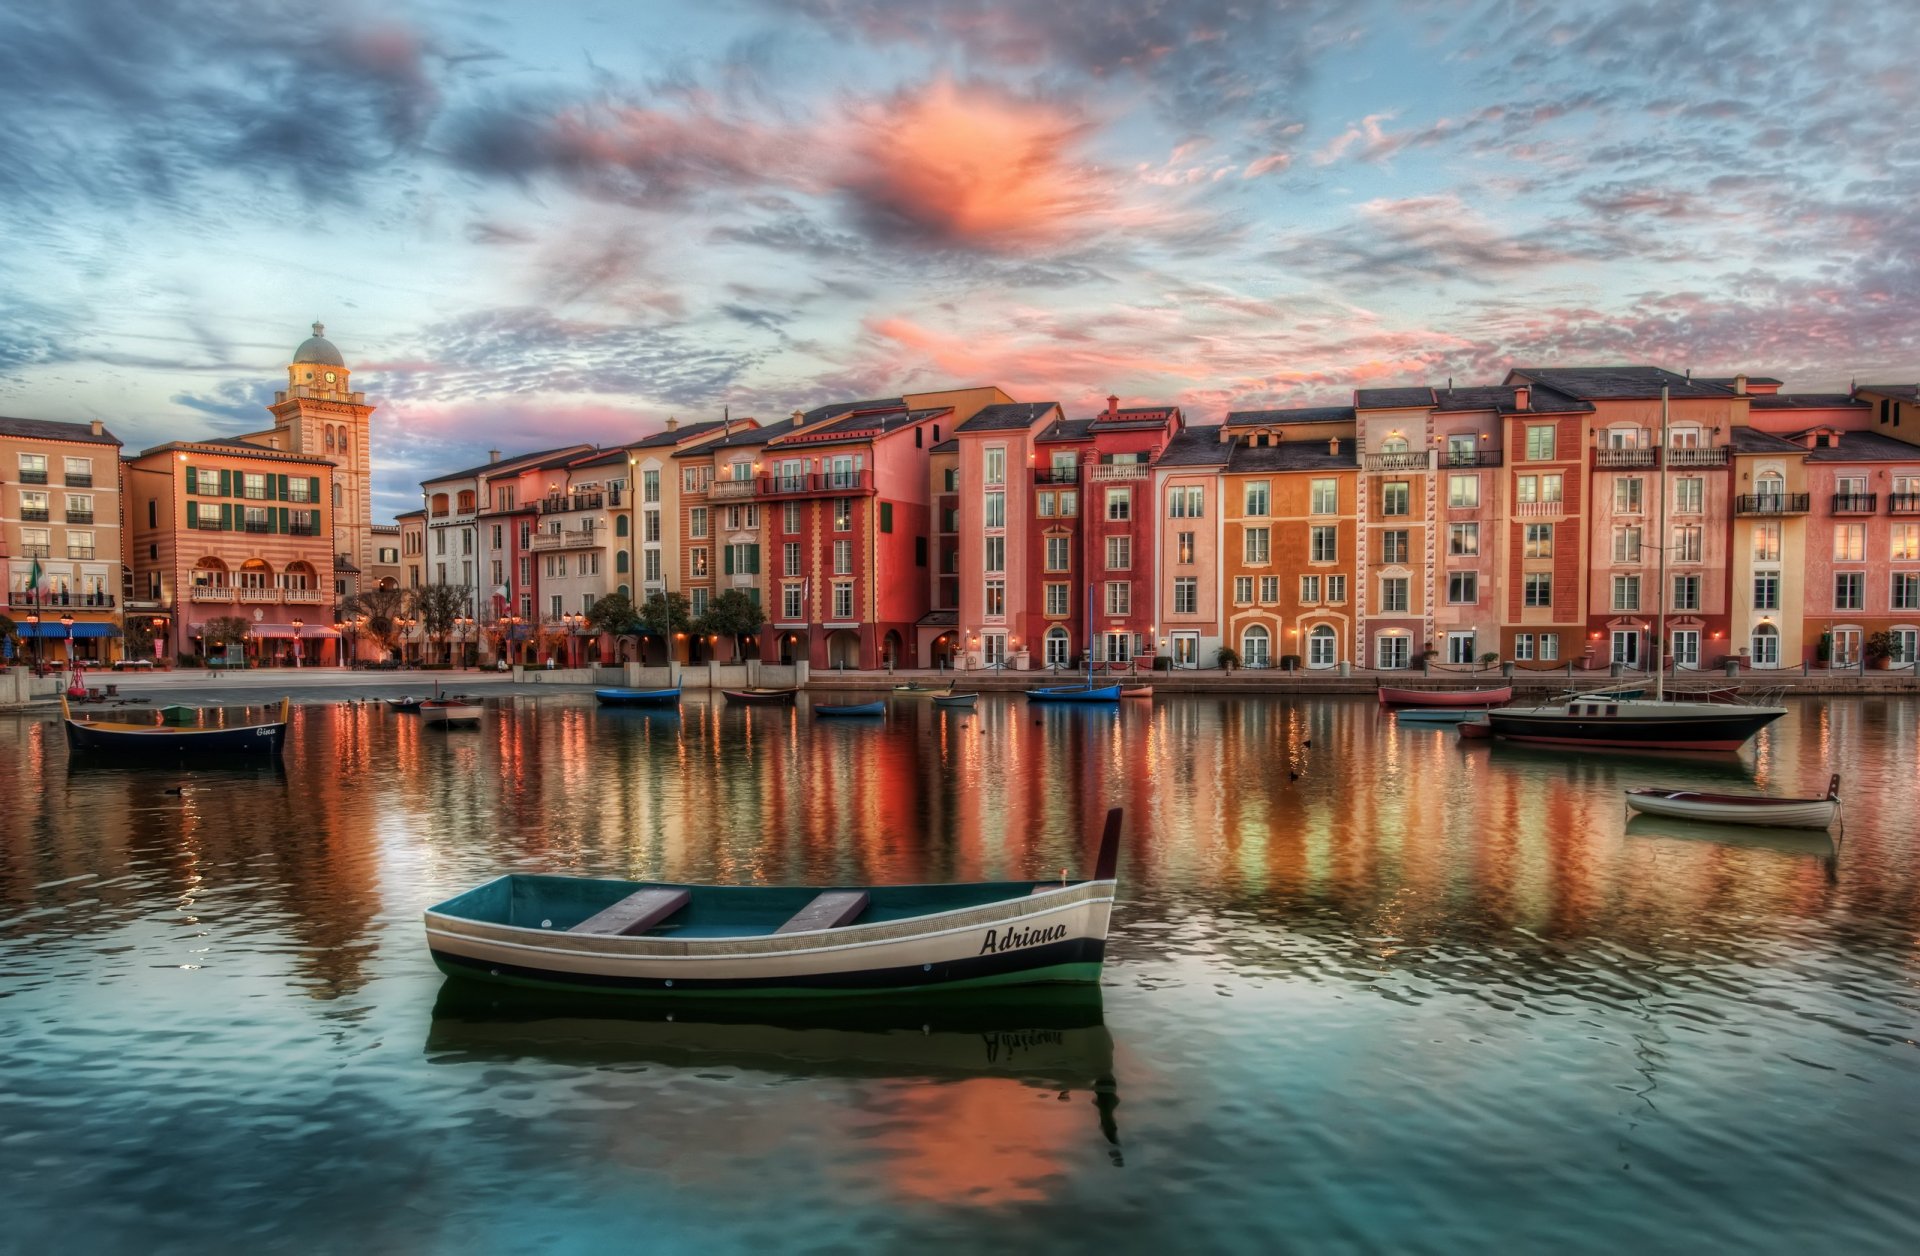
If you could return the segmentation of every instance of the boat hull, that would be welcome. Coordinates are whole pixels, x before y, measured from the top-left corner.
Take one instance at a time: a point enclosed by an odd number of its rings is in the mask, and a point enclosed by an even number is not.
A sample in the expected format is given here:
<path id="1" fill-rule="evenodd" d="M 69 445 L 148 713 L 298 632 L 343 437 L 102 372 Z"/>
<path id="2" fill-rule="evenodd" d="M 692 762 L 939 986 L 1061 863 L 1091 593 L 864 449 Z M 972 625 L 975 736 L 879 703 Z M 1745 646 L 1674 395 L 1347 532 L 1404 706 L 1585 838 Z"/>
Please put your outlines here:
<path id="1" fill-rule="evenodd" d="M 1625 801 L 1633 811 L 1655 816 L 1733 825 L 1822 830 L 1830 828 L 1838 811 L 1838 801 L 1831 799 L 1793 799 L 1745 798 L 1705 796 L 1687 791 L 1629 790 Z"/>
<path id="2" fill-rule="evenodd" d="M 677 688 L 655 690 L 599 689 L 595 691 L 596 702 L 604 706 L 674 706 L 680 701 L 682 690 Z"/>
<path id="3" fill-rule="evenodd" d="M 885 702 L 877 701 L 872 703 L 844 705 L 829 705 L 815 704 L 812 709 L 815 716 L 825 718 L 851 718 L 884 716 L 886 709 Z"/>
<path id="4" fill-rule="evenodd" d="M 1776 709 L 1723 707 L 1711 714 L 1651 716 L 1575 716 L 1551 709 L 1537 710 L 1515 709 L 1490 711 L 1487 718 L 1496 739 L 1532 744 L 1640 750 L 1734 752 L 1785 712 Z"/>
<path id="5" fill-rule="evenodd" d="M 1382 686 L 1377 693 L 1381 705 L 1422 707 L 1494 707 L 1504 705 L 1512 700 L 1513 690 L 1511 686 L 1492 689 L 1461 690 L 1457 691 L 1404 689 Z"/>
<path id="6" fill-rule="evenodd" d="M 942 695 L 934 697 L 932 701 L 935 706 L 954 708 L 969 708 L 975 705 L 979 697 L 977 693 Z"/>
<path id="7" fill-rule="evenodd" d="M 1043 703 L 1114 703 L 1120 701 L 1121 693 L 1119 685 L 1087 688 L 1046 688 L 1027 691 L 1025 695 L 1028 701 Z"/>
<path id="8" fill-rule="evenodd" d="M 763 691 L 749 690 L 721 690 L 728 703 L 774 705 L 789 705 L 793 703 L 798 693 L 797 689 Z"/>
<path id="9" fill-rule="evenodd" d="M 66 740 L 71 751 L 135 756 L 143 758 L 189 758 L 205 755 L 245 755 L 251 757 L 278 757 L 284 749 L 286 722 L 213 729 L 155 726 L 152 731 L 105 729 L 70 719 L 66 723 Z"/>
<path id="10" fill-rule="evenodd" d="M 430 703 L 423 705 L 420 713 L 425 723 L 430 726 L 449 727 L 476 727 L 482 722 L 483 710 L 479 705 L 463 704 L 453 704 L 437 705 Z"/>
<path id="11" fill-rule="evenodd" d="M 1021 894 L 1017 885 L 1007 891 L 1016 897 L 920 916 L 797 933 L 710 937 L 585 935 L 477 920 L 457 914 L 458 898 L 425 913 L 429 944 L 435 964 L 450 976 L 525 987 L 666 997 L 849 997 L 1035 984 L 1098 982 L 1115 883 L 1097 880 Z"/>
<path id="12" fill-rule="evenodd" d="M 1478 720 L 1485 712 L 1478 709 L 1410 708 L 1395 713 L 1395 718 L 1401 722 L 1420 723 L 1453 723 Z"/>

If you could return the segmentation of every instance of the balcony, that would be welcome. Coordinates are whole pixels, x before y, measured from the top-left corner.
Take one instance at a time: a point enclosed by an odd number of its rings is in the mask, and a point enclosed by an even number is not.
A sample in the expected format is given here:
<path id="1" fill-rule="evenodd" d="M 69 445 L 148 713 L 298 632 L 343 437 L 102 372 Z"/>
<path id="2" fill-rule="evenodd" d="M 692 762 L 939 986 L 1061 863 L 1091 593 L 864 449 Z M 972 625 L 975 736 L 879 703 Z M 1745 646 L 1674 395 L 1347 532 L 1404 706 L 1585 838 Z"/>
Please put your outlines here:
<path id="1" fill-rule="evenodd" d="M 65 486 L 71 488 L 91 488 L 94 484 L 94 477 L 89 473 L 67 473 L 64 478 Z"/>
<path id="2" fill-rule="evenodd" d="M 1144 462 L 1131 463 L 1105 463 L 1093 465 L 1087 468 L 1089 480 L 1097 482 L 1145 480 L 1151 475 L 1151 465 Z"/>
<path id="3" fill-rule="evenodd" d="M 316 589 L 295 588 L 281 590 L 281 601 L 290 604 L 319 604 L 322 600 L 322 594 Z"/>
<path id="4" fill-rule="evenodd" d="M 563 513 L 584 510 L 594 510 L 606 508 L 605 494 L 598 492 L 550 496 L 543 499 L 536 507 L 541 514 Z"/>
<path id="5" fill-rule="evenodd" d="M 82 546 L 68 545 L 68 559 L 76 561 L 93 561 L 96 556 L 96 546 Z"/>
<path id="6" fill-rule="evenodd" d="M 265 520 L 245 520 L 242 525 L 243 531 L 253 534 L 271 534 L 273 530 L 272 524 Z"/>
<path id="7" fill-rule="evenodd" d="M 1870 493 L 1869 494 L 1835 494 L 1831 497 L 1830 512 L 1835 515 L 1870 515 L 1877 511 L 1877 494 Z"/>
<path id="8" fill-rule="evenodd" d="M 1041 485 L 1078 484 L 1080 477 L 1080 467 L 1076 465 L 1059 467 L 1036 468 L 1033 473 L 1034 484 Z"/>
<path id="9" fill-rule="evenodd" d="M 1514 510 L 1516 518 L 1543 518 L 1558 517 L 1564 513 L 1564 501 L 1559 499 L 1540 501 L 1523 501 L 1515 504 Z"/>
<path id="10" fill-rule="evenodd" d="M 68 509 L 65 513 L 65 522 L 69 524 L 92 525 L 95 521 L 95 512 L 88 510 L 80 510 Z"/>
<path id="11" fill-rule="evenodd" d="M 49 509 L 44 507 L 28 507 L 22 506 L 20 515 L 21 522 L 48 522 L 50 518 Z"/>
<path id="12" fill-rule="evenodd" d="M 1735 514 L 1742 516 L 1778 516 L 1807 514 L 1810 509 L 1810 495 L 1805 493 L 1795 494 L 1743 494 L 1735 497 Z"/>
<path id="13" fill-rule="evenodd" d="M 189 591 L 189 601 L 195 603 L 231 603 L 234 599 L 233 590 L 227 586 L 209 585 L 193 585 Z"/>
<path id="14" fill-rule="evenodd" d="M 1503 465 L 1503 449 L 1478 449 L 1454 451 L 1450 450 L 1443 454 L 1443 464 L 1449 468 L 1467 467 L 1497 467 Z"/>
<path id="15" fill-rule="evenodd" d="M 277 604 L 280 600 L 280 590 L 268 588 L 253 588 L 243 587 L 238 590 L 237 600 L 244 604 Z"/>
<path id="16" fill-rule="evenodd" d="M 1672 447 L 1667 452 L 1667 465 L 1671 468 L 1696 468 L 1726 466 L 1729 461 L 1730 447 L 1723 445 L 1711 447 Z"/>
<path id="17" fill-rule="evenodd" d="M 54 610 L 65 608 L 108 609 L 115 605 L 115 596 L 102 593 L 82 593 L 43 591 L 37 594 L 31 591 L 14 590 L 9 593 L 8 601 L 11 608 Z"/>
<path id="18" fill-rule="evenodd" d="M 1367 454 L 1363 463 L 1368 471 L 1425 471 L 1429 465 L 1425 451 L 1406 451 L 1402 452 Z"/>
<path id="19" fill-rule="evenodd" d="M 754 480 L 735 480 L 728 479 L 715 481 L 710 487 L 709 496 L 714 499 L 742 499 L 755 496 L 756 484 Z"/>
<path id="20" fill-rule="evenodd" d="M 859 494 L 871 492 L 873 488 L 871 471 L 862 470 L 806 474 L 783 474 L 759 477 L 757 494 L 762 497 L 776 497 L 816 494 Z"/>
<path id="21" fill-rule="evenodd" d="M 1894 493 L 1889 495 L 1889 513 L 1896 515 L 1920 514 L 1920 493 Z"/>
<path id="22" fill-rule="evenodd" d="M 536 552 L 598 547 L 602 543 L 596 540 L 596 531 L 591 528 L 553 532 L 535 532 L 532 537 L 531 549 Z"/>
<path id="23" fill-rule="evenodd" d="M 311 537 L 321 535 L 318 525 L 311 523 L 289 522 L 288 535 Z"/>
<path id="24" fill-rule="evenodd" d="M 47 544 L 22 544 L 20 548 L 19 558 L 49 558 L 51 554 L 51 546 Z"/>
<path id="25" fill-rule="evenodd" d="M 44 485 L 48 483 L 48 473 L 44 470 L 30 470 L 22 469 L 20 473 L 20 483 L 34 485 Z"/>
<path id="26" fill-rule="evenodd" d="M 1657 450 L 1651 447 L 1639 448 L 1619 448 L 1603 447 L 1594 450 L 1594 465 L 1598 468 L 1620 469 L 1627 468 L 1649 468 L 1657 465 Z"/>

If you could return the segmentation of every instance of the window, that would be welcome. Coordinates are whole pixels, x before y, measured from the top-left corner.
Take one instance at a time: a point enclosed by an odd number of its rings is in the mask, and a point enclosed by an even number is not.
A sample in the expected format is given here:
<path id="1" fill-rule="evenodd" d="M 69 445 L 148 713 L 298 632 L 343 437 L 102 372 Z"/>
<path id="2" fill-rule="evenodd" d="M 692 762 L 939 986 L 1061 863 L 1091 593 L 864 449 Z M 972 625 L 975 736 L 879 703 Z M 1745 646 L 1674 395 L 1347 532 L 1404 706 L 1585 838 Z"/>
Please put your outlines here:
<path id="1" fill-rule="evenodd" d="M 1449 524 L 1449 554 L 1455 556 L 1476 556 L 1479 552 L 1479 526 L 1477 522 Z"/>
<path id="2" fill-rule="evenodd" d="M 1125 521 L 1131 519 L 1131 488 L 1107 488 L 1105 500 L 1107 521 Z"/>
<path id="3" fill-rule="evenodd" d="M 1755 573 L 1753 584 L 1753 610 L 1779 610 L 1780 576 L 1778 572 L 1767 571 Z"/>
<path id="4" fill-rule="evenodd" d="M 1920 524 L 1894 524 L 1890 530 L 1890 558 L 1895 561 L 1911 561 L 1920 560 Z"/>
<path id="5" fill-rule="evenodd" d="M 646 504 L 658 504 L 661 500 L 661 476 L 659 470 L 642 470 L 642 501 Z"/>
<path id="6" fill-rule="evenodd" d="M 1616 629 L 1611 634 L 1611 646 L 1610 661 L 1622 665 L 1637 667 L 1639 663 L 1641 640 L 1641 634 L 1638 630 L 1626 629 Z"/>
<path id="7" fill-rule="evenodd" d="M 1402 576 L 1382 577 L 1381 586 L 1381 613 L 1407 613 L 1410 604 L 1409 591 L 1410 582 L 1408 577 Z"/>
<path id="8" fill-rule="evenodd" d="M 1778 522 L 1762 522 L 1754 525 L 1753 536 L 1753 562 L 1779 562 L 1781 558 L 1781 528 Z"/>
<path id="9" fill-rule="evenodd" d="M 1318 563 L 1328 563 L 1338 561 L 1338 526 L 1324 525 L 1315 525 L 1310 528 L 1310 561 Z"/>
<path id="10" fill-rule="evenodd" d="M 1330 626 L 1322 624 L 1312 629 L 1308 635 L 1308 666 L 1314 668 L 1327 668 L 1336 665 L 1338 648 L 1336 634 Z"/>
<path id="11" fill-rule="evenodd" d="M 67 557 L 72 560 L 92 560 L 95 556 L 95 534 L 91 531 L 69 529 L 66 534 L 68 552 Z"/>
<path id="12" fill-rule="evenodd" d="M 1006 484 L 1006 451 L 1004 447 L 990 447 L 985 450 L 983 456 L 983 483 L 989 486 L 1000 486 Z"/>
<path id="13" fill-rule="evenodd" d="M 1250 625 L 1244 632 L 1242 638 L 1241 665 L 1248 668 L 1264 668 L 1270 666 L 1270 634 L 1267 628 L 1261 625 Z"/>
<path id="14" fill-rule="evenodd" d="M 796 577 L 802 575 L 802 544 L 797 542 L 785 542 L 782 547 L 783 564 L 782 569 L 783 576 Z"/>
<path id="15" fill-rule="evenodd" d="M 1197 577 L 1180 577 L 1175 579 L 1173 589 L 1173 613 L 1185 615 L 1197 614 Z"/>
<path id="16" fill-rule="evenodd" d="M 1259 599 L 1261 603 L 1266 604 L 1278 603 L 1279 597 L 1279 576 L 1261 576 L 1259 580 Z"/>
<path id="17" fill-rule="evenodd" d="M 984 494 L 984 526 L 990 528 L 1003 528 L 1005 524 L 1005 492 L 995 491 Z"/>
<path id="18" fill-rule="evenodd" d="M 1839 610 L 1864 610 L 1864 591 L 1865 573 L 1860 571 L 1835 572 L 1834 581 L 1834 609 Z"/>
<path id="19" fill-rule="evenodd" d="M 1105 602 L 1106 614 L 1110 616 L 1125 616 L 1131 614 L 1131 583 L 1123 581 L 1106 582 L 1105 589 Z"/>
<path id="20" fill-rule="evenodd" d="M 18 455 L 20 482 L 30 484 L 46 484 L 48 472 L 47 459 L 45 455 L 23 453 Z M 189 485 L 188 491 L 194 491 L 193 486 Z"/>
<path id="21" fill-rule="evenodd" d="M 1036 496 L 1036 510 L 1038 517 L 1049 518 L 1055 516 L 1055 493 L 1051 491 L 1041 491 Z"/>
<path id="22" fill-rule="evenodd" d="M 20 499 L 21 518 L 26 521 L 35 522 L 46 522 L 50 520 L 50 496 L 47 492 L 22 490 L 19 495 Z"/>
<path id="23" fill-rule="evenodd" d="M 1534 636 L 1528 632 L 1515 635 L 1513 647 L 1513 657 L 1519 661 L 1531 661 L 1534 657 Z"/>
<path id="24" fill-rule="evenodd" d="M 28 558 L 41 557 L 50 557 L 50 546 L 51 530 L 43 528 L 24 528 L 20 530 L 23 553 L 19 556 Z M 198 526 L 218 528 L 220 522 L 216 516 L 211 523 L 203 523 Z"/>
<path id="25" fill-rule="evenodd" d="M 1045 538 L 1045 570 L 1049 572 L 1065 572 L 1071 570 L 1071 538 L 1067 536 L 1051 535 Z"/>
<path id="26" fill-rule="evenodd" d="M 1699 663 L 1699 632 L 1695 630 L 1680 630 L 1672 633 L 1669 652 L 1674 665 L 1678 667 L 1697 667 Z"/>
<path id="27" fill-rule="evenodd" d="M 1376 666 L 1381 669 L 1404 669 L 1410 665 L 1410 638 L 1400 635 L 1380 636 L 1376 641 Z"/>
<path id="28" fill-rule="evenodd" d="M 689 548 L 689 569 L 690 577 L 694 579 L 706 579 L 710 573 L 710 566 L 709 549 L 703 546 Z"/>
<path id="29" fill-rule="evenodd" d="M 1559 656 L 1559 635 L 1555 633 L 1544 633 L 1539 635 L 1539 647 L 1538 658 L 1542 661 L 1556 661 Z"/>
<path id="30" fill-rule="evenodd" d="M 706 491 L 712 480 L 712 468 L 705 466 L 689 466 L 683 469 L 683 488 L 686 493 L 698 493 Z"/>
<path id="31" fill-rule="evenodd" d="M 1325 579 L 1327 601 L 1332 604 L 1343 604 L 1347 601 L 1346 588 L 1347 577 L 1343 575 L 1327 575 Z"/>
<path id="32" fill-rule="evenodd" d="M 1453 475 L 1449 477 L 1448 504 L 1450 508 L 1477 508 L 1479 504 L 1479 476 L 1470 475 Z"/>
<path id="33" fill-rule="evenodd" d="M 1005 579 L 994 578 L 984 581 L 984 592 L 983 613 L 990 618 L 1000 618 L 1005 616 Z"/>
<path id="34" fill-rule="evenodd" d="M 1891 576 L 1890 607 L 1894 610 L 1911 610 L 1920 609 L 1920 573 L 1912 572 L 1897 572 Z M 1910 656 L 1901 661 L 1914 662 Z"/>
<path id="35" fill-rule="evenodd" d="M 853 546 L 850 540 L 834 541 L 832 553 L 833 575 L 849 575 L 853 573 Z"/>
<path id="36" fill-rule="evenodd" d="M 1390 564 L 1407 562 L 1410 549 L 1408 530 L 1385 530 L 1381 534 L 1381 561 Z"/>
<path id="37" fill-rule="evenodd" d="M 1837 562 L 1859 562 L 1865 560 L 1865 525 L 1861 523 L 1835 525 L 1833 536 L 1833 560 Z"/>
<path id="38" fill-rule="evenodd" d="M 1006 569 L 1006 538 L 1000 534 L 984 538 L 984 571 L 991 573 L 1003 573 Z"/>
<path id="39" fill-rule="evenodd" d="M 1684 477 L 1675 481 L 1675 512 L 1679 514 L 1695 514 L 1702 513 L 1704 500 L 1704 480 L 1697 477 Z"/>
<path id="40" fill-rule="evenodd" d="M 787 584 L 782 586 L 782 617 L 790 622 L 801 620 L 804 613 L 803 600 L 803 586 L 799 584 Z"/>
<path id="41" fill-rule="evenodd" d="M 1673 577 L 1671 610 L 1700 610 L 1701 577 L 1697 575 L 1677 575 Z"/>
<path id="42" fill-rule="evenodd" d="M 657 583 L 662 580 L 662 556 L 659 550 L 643 551 L 643 579 L 648 582 Z M 591 555 L 593 566 L 593 574 L 598 574 L 598 554 Z M 620 552 L 619 557 L 624 561 L 626 557 L 625 552 Z"/>
<path id="43" fill-rule="evenodd" d="M 658 544 L 662 538 L 661 512 L 657 510 L 646 510 L 643 514 L 643 543 Z"/>
<path id="44" fill-rule="evenodd" d="M 1131 568 L 1131 538 L 1127 536 L 1109 536 L 1106 540 L 1106 569 L 1111 570 L 1125 570 Z"/>
<path id="45" fill-rule="evenodd" d="M 1518 475 L 1516 498 L 1521 504 L 1542 503 L 1559 503 L 1562 499 L 1563 477 L 1558 473 Z"/>
<path id="46" fill-rule="evenodd" d="M 1312 479 L 1310 483 L 1310 512 L 1317 515 L 1338 514 L 1338 482 L 1334 479 Z"/>
<path id="47" fill-rule="evenodd" d="M 852 498 L 834 498 L 833 509 L 833 526 L 835 532 L 852 531 L 853 503 Z"/>
<path id="48" fill-rule="evenodd" d="M 1063 628 L 1056 625 L 1048 631 L 1044 639 L 1044 662 L 1048 667 L 1063 667 L 1069 665 L 1071 661 L 1070 638 Z"/>
<path id="49" fill-rule="evenodd" d="M 64 457 L 64 484 L 69 487 L 91 487 L 93 482 L 92 469 L 92 460 L 84 457 Z"/>
<path id="50" fill-rule="evenodd" d="M 1700 526 L 1688 525 L 1678 527 L 1675 531 L 1674 558 L 1676 562 L 1701 562 L 1703 558 L 1703 530 Z"/>
<path id="51" fill-rule="evenodd" d="M 1639 514 L 1642 510 L 1644 480 L 1640 477 L 1619 477 L 1614 480 L 1614 513 Z"/>
<path id="52" fill-rule="evenodd" d="M 1169 518 L 1204 518 L 1203 501 L 1203 488 L 1199 486 L 1175 486 L 1170 490 L 1169 505 Z"/>
<path id="53" fill-rule="evenodd" d="M 836 581 L 832 587 L 832 613 L 836 621 L 844 622 L 852 619 L 854 614 L 854 587 L 851 581 Z"/>
<path id="54" fill-rule="evenodd" d="M 1234 578 L 1234 601 L 1236 605 L 1251 605 L 1254 598 L 1254 585 L 1253 578 L 1243 576 Z"/>
<path id="55" fill-rule="evenodd" d="M 1525 524 L 1523 556 L 1527 558 L 1551 558 L 1553 554 L 1553 540 L 1554 524 Z"/>
<path id="56" fill-rule="evenodd" d="M 1640 561 L 1641 553 L 1642 529 L 1637 525 L 1616 526 L 1613 532 L 1613 562 L 1618 563 L 1636 563 Z"/>
<path id="57" fill-rule="evenodd" d="M 1181 532 L 1176 535 L 1176 561 L 1182 565 L 1192 565 L 1195 561 L 1195 532 Z"/>
<path id="58" fill-rule="evenodd" d="M 1477 573 L 1472 571 L 1450 573 L 1448 579 L 1448 604 L 1463 605 L 1477 603 Z"/>
<path id="59" fill-rule="evenodd" d="M 1059 495 L 1059 514 L 1063 517 L 1069 517 L 1076 516 L 1078 512 L 1077 507 L 1078 491 L 1062 491 Z"/>
<path id="60" fill-rule="evenodd" d="M 1047 583 L 1044 587 L 1044 604 L 1045 614 L 1050 617 L 1064 617 L 1070 614 L 1070 585 L 1063 583 Z"/>
<path id="61" fill-rule="evenodd" d="M 1471 632 L 1455 632 L 1447 634 L 1447 661 L 1452 664 L 1473 664 L 1476 660 L 1476 635 Z"/>
<path id="62" fill-rule="evenodd" d="M 704 539 L 708 536 L 709 516 L 707 507 L 697 507 L 690 510 L 688 534 L 690 539 Z"/>
<path id="63" fill-rule="evenodd" d="M 1315 575 L 1300 576 L 1300 603 L 1305 604 L 1314 604 L 1320 602 L 1321 577 Z"/>
<path id="64" fill-rule="evenodd" d="M 561 619 L 564 613 L 562 595 L 554 594 L 550 596 L 550 609 L 549 618 L 556 621 Z"/>
<path id="65" fill-rule="evenodd" d="M 1246 528 L 1243 539 L 1244 561 L 1249 564 L 1264 564 L 1270 560 L 1270 529 L 1263 527 Z"/>
<path id="66" fill-rule="evenodd" d="M 758 574 L 760 567 L 760 553 L 758 544 L 738 542 L 726 547 L 726 574 Z"/>
<path id="67" fill-rule="evenodd" d="M 1753 665 L 1759 667 L 1777 667 L 1779 660 L 1779 634 L 1777 628 L 1769 624 L 1761 624 L 1754 629 L 1750 639 L 1750 654 Z"/>
<path id="68" fill-rule="evenodd" d="M 1640 577 L 1636 575 L 1615 575 L 1612 579 L 1612 609 L 1616 611 L 1636 611 L 1640 609 Z"/>
<path id="69" fill-rule="evenodd" d="M 1245 485 L 1245 516 L 1264 517 L 1270 514 L 1270 481 L 1252 481 Z"/>
<path id="70" fill-rule="evenodd" d="M 1403 481 L 1392 481 L 1382 485 L 1380 514 L 1384 517 L 1404 517 L 1410 515 L 1410 483 Z"/>
<path id="71" fill-rule="evenodd" d="M 1552 460 L 1555 456 L 1555 428 L 1550 425 L 1531 425 L 1526 428 L 1526 458 L 1530 461 Z"/>
<path id="72" fill-rule="evenodd" d="M 790 502 L 783 503 L 782 514 L 782 532 L 788 535 L 797 535 L 802 532 L 803 524 L 802 504 L 798 502 Z"/>

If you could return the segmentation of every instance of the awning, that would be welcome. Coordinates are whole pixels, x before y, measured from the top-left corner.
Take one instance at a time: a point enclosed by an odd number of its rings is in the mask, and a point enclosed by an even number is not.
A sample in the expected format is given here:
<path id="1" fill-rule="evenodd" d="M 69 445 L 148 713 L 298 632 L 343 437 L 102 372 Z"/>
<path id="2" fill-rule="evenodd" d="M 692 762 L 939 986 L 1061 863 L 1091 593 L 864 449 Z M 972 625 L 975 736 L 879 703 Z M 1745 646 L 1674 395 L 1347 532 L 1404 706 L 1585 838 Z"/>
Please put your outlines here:
<path id="1" fill-rule="evenodd" d="M 336 638 L 340 635 L 336 629 L 325 625 L 305 624 L 300 630 L 299 636 L 303 639 L 330 638 Z"/>
<path id="2" fill-rule="evenodd" d="M 258 623 L 251 626 L 248 631 L 251 636 L 256 638 L 277 639 L 291 639 L 295 637 L 295 632 L 291 625 Z"/>
<path id="3" fill-rule="evenodd" d="M 20 636 L 56 639 L 65 639 L 68 634 L 68 628 L 57 620 L 50 622 L 43 619 L 40 624 L 16 623 L 16 630 Z M 75 638 L 91 638 L 118 637 L 122 635 L 121 629 L 116 625 L 98 622 L 76 622 L 71 626 L 71 635 Z"/>

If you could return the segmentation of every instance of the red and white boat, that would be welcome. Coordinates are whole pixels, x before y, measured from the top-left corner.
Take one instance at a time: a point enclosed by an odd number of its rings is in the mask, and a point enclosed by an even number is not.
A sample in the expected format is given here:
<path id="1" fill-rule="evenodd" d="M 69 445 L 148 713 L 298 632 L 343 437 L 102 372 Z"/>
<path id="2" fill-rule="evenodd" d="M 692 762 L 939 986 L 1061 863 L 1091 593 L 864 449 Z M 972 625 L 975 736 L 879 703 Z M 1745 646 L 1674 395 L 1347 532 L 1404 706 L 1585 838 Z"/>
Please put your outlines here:
<path id="1" fill-rule="evenodd" d="M 1833 775 L 1825 798 L 1786 798 L 1746 794 L 1724 794 L 1663 788 L 1638 788 L 1626 790 L 1626 804 L 1637 812 L 1665 817 L 1744 825 L 1814 829 L 1829 829 L 1839 810 L 1839 775 Z"/>
<path id="2" fill-rule="evenodd" d="M 1383 686 L 1379 690 L 1379 703 L 1388 706 L 1472 707 L 1491 707 L 1504 706 L 1512 700 L 1513 690 L 1511 685 L 1498 688 L 1462 690 L 1416 690 Z"/>

